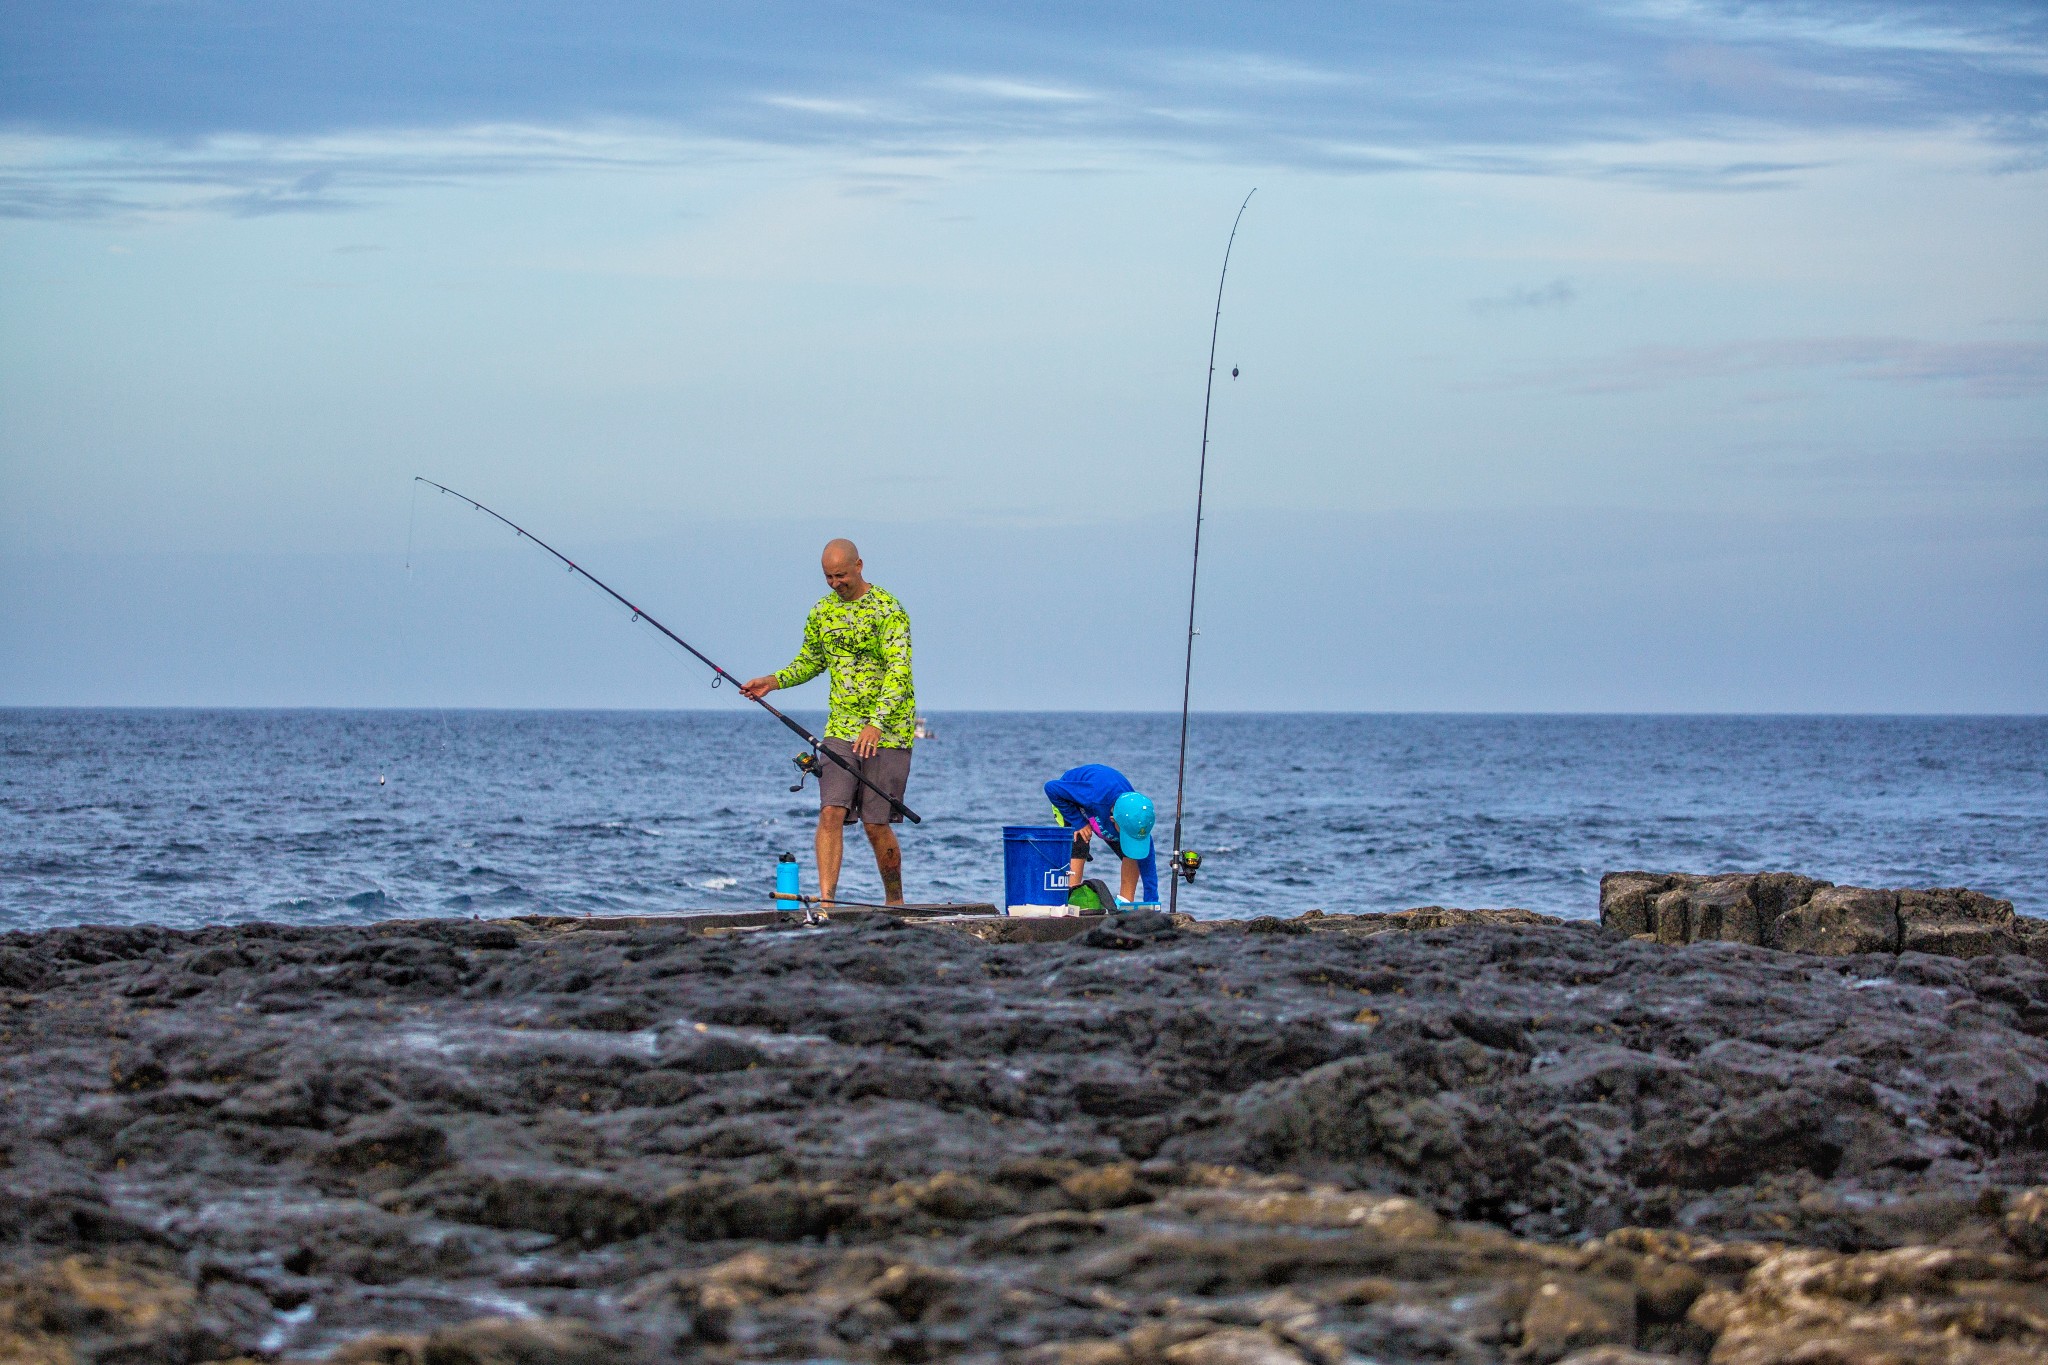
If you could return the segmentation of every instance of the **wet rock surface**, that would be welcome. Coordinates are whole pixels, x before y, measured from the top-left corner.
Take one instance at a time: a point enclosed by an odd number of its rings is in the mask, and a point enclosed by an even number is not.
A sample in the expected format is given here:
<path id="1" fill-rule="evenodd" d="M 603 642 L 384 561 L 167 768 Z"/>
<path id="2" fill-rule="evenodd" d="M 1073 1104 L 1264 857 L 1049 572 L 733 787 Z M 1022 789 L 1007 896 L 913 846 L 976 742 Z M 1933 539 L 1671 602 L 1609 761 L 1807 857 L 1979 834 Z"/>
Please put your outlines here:
<path id="1" fill-rule="evenodd" d="M 981 1359 L 1088 1365 L 1327 1361 L 2036 1361 L 2048 1347 L 2048 970 L 2023 952 L 1814 956 L 1714 940 L 1674 947 L 1529 914 L 1432 909 L 1197 925 L 1146 915 L 1086 926 L 1066 942 L 990 942 L 961 929 L 882 920 L 820 929 L 704 934 L 678 923 L 430 922 L 323 928 L 71 929 L 0 938 L 0 1360 L 475 1362 Z M 1681 889 L 1685 925 L 1778 921 L 1828 888 L 1634 886 L 1648 914 Z M 1853 940 L 1867 908 L 1829 901 L 1815 914 Z"/>

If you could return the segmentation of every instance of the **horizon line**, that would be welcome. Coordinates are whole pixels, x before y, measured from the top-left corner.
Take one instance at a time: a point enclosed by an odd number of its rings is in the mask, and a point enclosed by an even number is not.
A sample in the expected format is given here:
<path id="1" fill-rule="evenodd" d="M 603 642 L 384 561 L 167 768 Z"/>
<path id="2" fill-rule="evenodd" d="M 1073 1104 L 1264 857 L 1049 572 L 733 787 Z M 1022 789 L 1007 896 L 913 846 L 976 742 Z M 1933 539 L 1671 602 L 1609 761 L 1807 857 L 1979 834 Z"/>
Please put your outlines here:
<path id="1" fill-rule="evenodd" d="M 1740 710 L 1394 710 L 1293 708 L 1251 709 L 1193 708 L 1189 715 L 1226 716 L 1328 716 L 1473 718 L 1926 719 L 1983 719 L 2048 720 L 2048 711 Z M 746 715 L 737 709 L 710 707 L 448 705 L 228 704 L 198 703 L 17 703 L 0 701 L 0 712 L 125 712 L 389 714 L 482 713 L 537 715 Z M 1027 715 L 1173 717 L 1181 713 L 1171 709 L 1110 708 L 1106 709 L 956 707 L 921 710 L 919 714 L 931 716 Z M 826 708 L 783 708 L 791 715 L 828 715 Z"/>

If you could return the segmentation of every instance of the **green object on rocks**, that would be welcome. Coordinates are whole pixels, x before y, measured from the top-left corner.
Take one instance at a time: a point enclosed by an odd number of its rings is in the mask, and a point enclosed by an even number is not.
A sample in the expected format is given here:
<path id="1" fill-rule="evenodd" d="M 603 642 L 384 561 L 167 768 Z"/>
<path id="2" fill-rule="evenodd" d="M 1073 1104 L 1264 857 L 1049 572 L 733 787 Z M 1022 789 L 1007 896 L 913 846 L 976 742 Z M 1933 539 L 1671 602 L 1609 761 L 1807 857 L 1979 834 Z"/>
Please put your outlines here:
<path id="1" fill-rule="evenodd" d="M 1090 878 L 1070 890 L 1066 904 L 1085 911 L 1107 912 L 1116 910 L 1117 901 L 1105 882 L 1099 879 Z"/>

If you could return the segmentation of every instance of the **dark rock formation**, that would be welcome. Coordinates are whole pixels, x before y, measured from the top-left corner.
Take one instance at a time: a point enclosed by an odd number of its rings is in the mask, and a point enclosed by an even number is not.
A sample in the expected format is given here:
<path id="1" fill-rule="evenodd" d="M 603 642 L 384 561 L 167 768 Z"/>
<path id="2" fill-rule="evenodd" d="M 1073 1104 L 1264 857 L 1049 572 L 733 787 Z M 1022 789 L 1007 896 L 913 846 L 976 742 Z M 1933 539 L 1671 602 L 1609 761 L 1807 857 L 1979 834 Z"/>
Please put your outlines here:
<path id="1" fill-rule="evenodd" d="M 1650 937 L 1661 943 L 1730 942 L 1827 955 L 1916 952 L 1964 958 L 2022 953 L 2048 963 L 2048 922 L 2015 915 L 2012 903 L 1963 888 L 1886 890 L 1843 886 L 1787 873 L 1699 875 L 1634 872 L 1608 873 L 1601 882 L 1601 923 L 1629 937 Z"/>
<path id="2" fill-rule="evenodd" d="M 1801 879 L 1662 879 L 1609 886 L 1686 951 L 1522 913 L 1443 910 L 1195 925 L 1161 916 L 1088 924 L 1069 942 L 986 943 L 962 926 L 866 923 L 706 935 L 680 923 L 418 923 L 336 928 L 74 929 L 0 938 L 12 986 L 0 990 L 0 1360 L 191 1362 L 255 1356 L 429 1365 L 655 1360 L 998 1360 L 1060 1365 L 1186 1365 L 1386 1359 L 1541 1362 L 1936 1360 L 1955 1365 L 2041 1359 L 2048 1334 L 2048 969 L 2021 953 L 1818 957 L 1710 940 L 1799 916 L 1848 943 L 1867 920 L 1904 942 L 1905 894 L 1862 900 Z M 1947 894 L 1911 904 L 1923 932 L 1971 941 L 1975 901 Z"/>

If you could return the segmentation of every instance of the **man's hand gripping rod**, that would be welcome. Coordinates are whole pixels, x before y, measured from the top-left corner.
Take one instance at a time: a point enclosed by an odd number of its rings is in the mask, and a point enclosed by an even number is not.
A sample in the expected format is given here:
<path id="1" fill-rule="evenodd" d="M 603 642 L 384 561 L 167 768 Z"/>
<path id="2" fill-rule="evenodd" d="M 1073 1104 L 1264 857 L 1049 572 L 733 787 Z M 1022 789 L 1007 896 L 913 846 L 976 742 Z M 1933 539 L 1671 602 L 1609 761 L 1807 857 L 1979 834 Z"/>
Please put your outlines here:
<path id="1" fill-rule="evenodd" d="M 732 682 L 737 693 L 740 681 L 641 608 L 544 541 L 484 504 L 421 475 L 415 479 L 486 513 L 565 564 L 569 570 L 580 575 L 632 612 L 634 621 L 645 620 L 667 638 L 714 671 L 714 687 L 721 682 Z M 807 743 L 811 752 L 796 760 L 806 777 L 817 772 L 817 759 L 821 756 L 847 771 L 859 785 L 883 798 L 893 810 L 913 823 L 921 823 L 921 816 L 867 779 L 841 755 L 823 746 L 821 739 L 763 698 L 749 698 Z M 802 789 L 802 779 L 791 791 Z"/>

